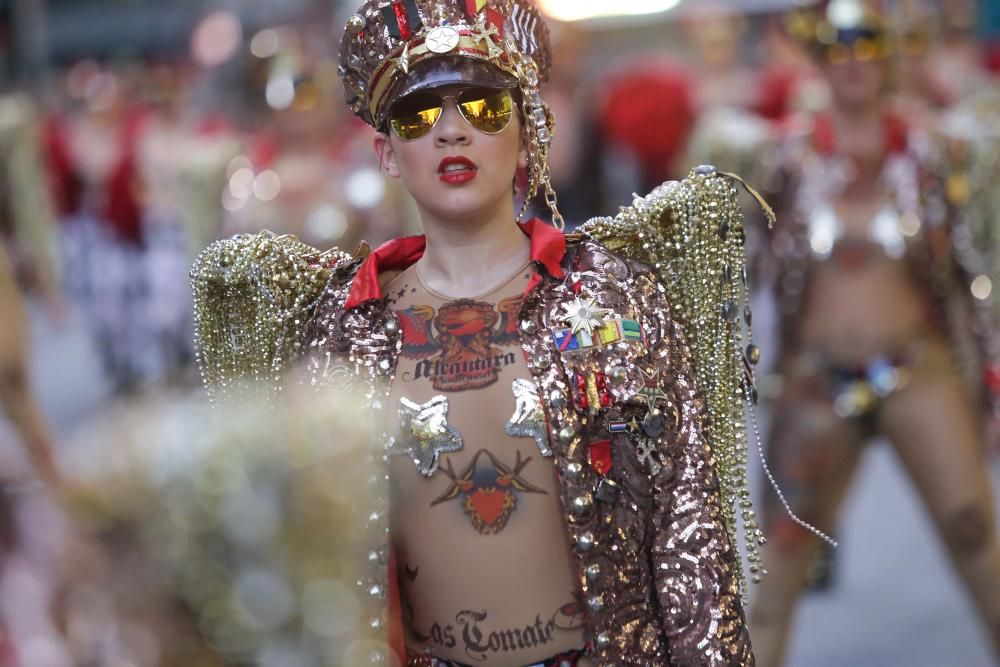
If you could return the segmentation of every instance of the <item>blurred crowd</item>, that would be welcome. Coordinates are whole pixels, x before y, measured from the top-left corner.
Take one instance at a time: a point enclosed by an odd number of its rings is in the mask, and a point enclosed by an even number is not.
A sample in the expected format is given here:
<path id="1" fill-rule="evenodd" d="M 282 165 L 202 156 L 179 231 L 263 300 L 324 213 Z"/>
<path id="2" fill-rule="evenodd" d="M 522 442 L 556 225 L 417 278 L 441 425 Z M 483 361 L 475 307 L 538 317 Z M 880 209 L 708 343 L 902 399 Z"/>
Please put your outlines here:
<path id="1" fill-rule="evenodd" d="M 11 86 L 3 101 L 5 200 L 4 233 L 20 284 L 47 300 L 55 315 L 68 300 L 85 312 L 115 388 L 123 391 L 168 378 L 191 365 L 189 306 L 184 277 L 196 252 L 218 237 L 263 230 L 291 234 L 316 247 L 354 250 L 362 240 L 373 246 L 416 228 L 415 212 L 397 184 L 381 177 L 368 130 L 343 107 L 336 69 L 335 30 L 328 26 L 286 24 L 245 33 L 234 13 L 207 14 L 197 25 L 186 57 L 81 59 L 53 69 L 44 82 Z M 738 164 L 748 147 L 775 138 L 801 112 L 822 110 L 830 97 L 807 49 L 794 37 L 787 14 L 746 16 L 709 2 L 655 31 L 650 48 L 665 34 L 677 36 L 657 51 L 612 55 L 617 44 L 599 28 L 560 23 L 555 30 L 556 63 L 545 95 L 560 122 L 552 157 L 553 179 L 571 226 L 616 211 L 619 205 L 669 179 L 683 176 L 695 161 L 711 159 L 748 174 L 758 170 L 758 164 Z M 1000 56 L 976 32 L 974 4 L 957 2 L 952 11 L 914 10 L 905 20 L 906 47 L 896 71 L 895 103 L 912 122 L 932 127 L 947 110 L 990 87 Z"/>
<path id="2" fill-rule="evenodd" d="M 419 230 L 415 208 L 400 184 L 382 176 L 369 130 L 342 104 L 336 49 L 344 11 L 330 10 L 278 25 L 244 25 L 236 10 L 203 11 L 175 52 L 71 58 L 49 64 L 42 79 L 26 79 L 12 66 L 0 100 L 0 392 L 10 427 L 0 469 L 0 664 L 24 667 L 257 664 L 308 665 L 326 648 L 353 635 L 349 568 L 325 573 L 314 552 L 332 543 L 349 519 L 323 526 L 329 516 L 354 508 L 343 473 L 299 462 L 262 489 L 240 479 L 214 480 L 207 460 L 235 459 L 244 477 L 261 465 L 274 472 L 274 455 L 232 451 L 240 436 L 207 428 L 194 358 L 189 269 L 200 250 L 216 238 L 264 230 L 295 235 L 313 247 L 349 250 Z M 802 115 L 830 107 L 831 91 L 797 32 L 795 11 L 738 12 L 739 3 L 706 2 L 647 22 L 554 24 L 556 62 L 544 95 L 558 119 L 550 166 L 562 213 L 571 226 L 608 213 L 666 180 L 683 177 L 694 164 L 710 162 L 753 180 L 767 175 L 767 150 Z M 999 112 L 1000 43 L 990 41 L 991 3 L 954 0 L 903 4 L 893 18 L 901 47 L 893 63 L 892 106 L 914 126 L 962 134 L 955 110 Z M 77 327 L 86 334 L 100 376 L 80 384 L 110 388 L 86 420 L 51 428 L 30 382 L 32 351 L 39 329 Z M 294 525 L 261 519 L 306 506 L 332 508 L 327 515 Z M 289 431 L 254 422 L 241 425 L 243 437 Z M 296 548 L 281 553 L 269 546 L 280 524 Z M 349 664 L 350 647 L 339 646 L 326 664 Z M 325 425 L 294 423 L 303 436 Z M 23 446 L 28 464 L 8 452 Z M 66 382 L 75 376 L 66 357 Z"/>

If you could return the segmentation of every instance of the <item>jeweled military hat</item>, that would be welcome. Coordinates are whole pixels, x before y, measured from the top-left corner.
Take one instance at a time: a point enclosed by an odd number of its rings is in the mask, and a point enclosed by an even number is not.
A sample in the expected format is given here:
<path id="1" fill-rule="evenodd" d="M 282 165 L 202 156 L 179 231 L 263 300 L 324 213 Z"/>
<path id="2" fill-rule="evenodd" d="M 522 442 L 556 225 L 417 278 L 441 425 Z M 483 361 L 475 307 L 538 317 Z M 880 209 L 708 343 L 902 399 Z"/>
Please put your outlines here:
<path id="1" fill-rule="evenodd" d="M 376 128 L 384 127 L 385 114 L 394 99 L 426 85 L 427 73 L 432 71 L 434 85 L 463 81 L 500 87 L 535 87 L 547 79 L 551 58 L 548 28 L 531 0 L 368 0 L 348 19 L 341 49 L 339 73 L 343 79 L 347 103 L 366 122 Z M 434 61 L 441 58 L 451 59 L 450 67 L 433 67 Z M 455 75 L 450 79 L 444 76 L 449 70 Z"/>

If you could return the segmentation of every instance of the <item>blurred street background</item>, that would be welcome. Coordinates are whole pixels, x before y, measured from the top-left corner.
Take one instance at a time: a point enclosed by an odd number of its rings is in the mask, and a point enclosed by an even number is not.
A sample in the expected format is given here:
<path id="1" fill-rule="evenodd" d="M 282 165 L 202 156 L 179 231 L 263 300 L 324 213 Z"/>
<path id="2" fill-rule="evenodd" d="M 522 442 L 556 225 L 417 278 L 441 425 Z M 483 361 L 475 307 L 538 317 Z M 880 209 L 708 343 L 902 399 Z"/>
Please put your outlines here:
<path id="1" fill-rule="evenodd" d="M 142 560 L 150 548 L 133 530 L 174 510 L 158 500 L 128 496 L 135 481 L 121 460 L 172 461 L 176 453 L 140 454 L 162 428 L 191 437 L 190 420 L 205 405 L 193 351 L 189 269 L 201 248 L 223 236 L 267 229 L 296 235 L 313 246 L 353 249 L 363 240 L 373 245 L 419 229 L 414 207 L 399 184 L 382 179 L 371 145 L 371 131 L 347 112 L 337 74 L 337 44 L 354 3 L 337 0 L 0 0 L 0 234 L 21 303 L 0 307 L 0 327 L 25 330 L 1 352 L 22 358 L 31 391 L 41 410 L 45 433 L 25 436 L 0 416 L 0 667 L 223 665 L 210 642 L 170 653 L 153 624 L 172 628 L 165 636 L 210 635 L 203 622 L 153 609 L 156 596 L 171 598 L 160 569 Z M 551 81 L 543 91 L 558 120 L 551 168 L 563 213 L 571 225 L 611 213 L 664 180 L 679 178 L 703 159 L 733 159 L 730 168 L 747 172 L 748 149 L 799 113 L 823 110 L 830 97 L 808 54 L 785 30 L 791 0 L 550 0 L 538 3 L 552 19 L 556 58 Z M 831 587 L 805 596 L 795 624 L 789 667 L 991 667 L 987 642 L 917 496 L 888 446 L 871 447 L 845 508 Z M 908 26 L 925 41 L 900 61 L 895 101 L 915 122 L 929 125 L 971 94 L 997 86 L 1000 69 L 1000 1 L 897 2 Z M 31 443 L 47 442 L 75 494 L 91 499 L 82 526 L 37 481 Z M 257 664 L 295 666 L 313 664 L 280 641 L 256 656 Z M 113 603 L 107 576 L 136 568 L 117 584 L 146 599 L 132 606 Z M 757 331 L 768 362 L 769 294 L 759 294 Z M 262 574 L 253 590 L 269 605 L 283 596 Z M 99 556 L 84 536 L 96 535 L 117 557 Z M 134 507 L 110 507 L 104 484 L 115 487 L 114 497 Z M 91 581 L 68 592 L 61 583 L 76 579 Z M 1000 480 L 996 456 L 989 463 L 995 486 Z"/>

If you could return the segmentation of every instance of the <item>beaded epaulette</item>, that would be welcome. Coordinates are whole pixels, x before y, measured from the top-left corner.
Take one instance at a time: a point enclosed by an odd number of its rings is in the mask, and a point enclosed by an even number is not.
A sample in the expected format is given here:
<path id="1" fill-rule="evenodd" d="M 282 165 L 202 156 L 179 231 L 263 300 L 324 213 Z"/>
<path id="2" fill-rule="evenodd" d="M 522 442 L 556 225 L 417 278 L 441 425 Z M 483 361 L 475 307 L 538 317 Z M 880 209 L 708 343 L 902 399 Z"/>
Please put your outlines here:
<path id="1" fill-rule="evenodd" d="M 685 180 L 665 183 L 645 197 L 636 197 L 631 207 L 623 207 L 617 216 L 592 219 L 579 230 L 613 251 L 655 267 L 667 292 L 673 313 L 686 329 L 697 384 L 706 405 L 708 439 L 720 480 L 727 527 L 733 544 L 737 544 L 738 517 L 742 519 L 751 571 L 756 579 L 762 569 L 759 547 L 765 542 L 753 510 L 748 479 L 747 418 L 757 400 L 755 369 L 761 355 L 751 336 L 752 318 L 742 213 L 736 185 L 741 183 L 759 202 L 772 225 L 775 217 L 769 206 L 739 178 L 707 166 L 695 168 Z"/>
<path id="2" fill-rule="evenodd" d="M 197 356 L 204 382 L 211 399 L 235 398 L 246 391 L 276 393 L 282 388 L 282 377 L 301 354 L 306 327 L 330 280 L 356 263 L 351 255 L 336 249 L 321 252 L 291 236 L 280 236 L 266 231 L 258 234 L 238 236 L 213 243 L 197 259 L 191 272 L 194 301 L 194 319 Z"/>

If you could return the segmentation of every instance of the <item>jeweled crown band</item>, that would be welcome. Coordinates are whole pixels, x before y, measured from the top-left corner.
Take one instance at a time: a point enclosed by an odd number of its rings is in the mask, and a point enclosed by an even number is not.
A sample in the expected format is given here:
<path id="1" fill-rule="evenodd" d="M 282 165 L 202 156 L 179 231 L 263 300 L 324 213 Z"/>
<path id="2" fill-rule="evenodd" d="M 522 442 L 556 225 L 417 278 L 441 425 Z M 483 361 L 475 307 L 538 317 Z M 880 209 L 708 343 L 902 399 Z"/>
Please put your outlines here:
<path id="1" fill-rule="evenodd" d="M 410 69 L 428 58 L 444 55 L 461 56 L 486 61 L 514 76 L 518 73 L 507 63 L 506 52 L 488 36 L 470 29 L 458 29 L 449 27 L 438 31 L 452 31 L 446 35 L 436 34 L 432 31 L 425 37 L 405 45 L 398 56 L 386 60 L 384 64 L 376 70 L 372 80 L 369 105 L 368 110 L 375 122 L 375 127 L 381 127 L 387 105 L 386 96 L 390 93 L 400 74 L 407 75 Z M 452 42 L 452 38 L 454 45 L 446 50 L 441 50 Z"/>

